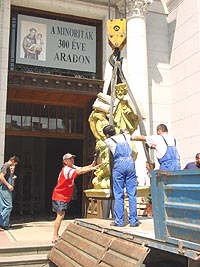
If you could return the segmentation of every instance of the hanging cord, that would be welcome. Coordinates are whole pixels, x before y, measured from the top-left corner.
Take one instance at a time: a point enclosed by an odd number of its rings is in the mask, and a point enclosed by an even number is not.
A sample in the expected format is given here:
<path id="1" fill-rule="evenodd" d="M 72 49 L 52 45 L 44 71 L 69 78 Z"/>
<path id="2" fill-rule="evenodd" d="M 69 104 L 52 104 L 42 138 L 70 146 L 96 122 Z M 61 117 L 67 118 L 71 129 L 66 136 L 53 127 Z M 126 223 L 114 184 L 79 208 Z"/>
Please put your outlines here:
<path id="1" fill-rule="evenodd" d="M 111 101 L 110 105 L 109 120 L 109 124 L 112 125 L 113 125 L 113 114 L 115 98 L 115 87 L 118 82 L 122 82 L 120 81 L 119 80 L 119 75 L 116 63 L 117 62 L 120 60 L 120 52 L 119 48 L 115 48 L 113 51 L 112 55 L 110 56 L 109 61 L 110 64 L 113 68 L 112 72 L 111 85 Z"/>
<path id="2" fill-rule="evenodd" d="M 135 108 L 137 113 L 139 126 L 141 134 L 141 135 L 145 136 L 147 135 L 146 130 L 142 117 L 140 110 L 134 97 L 131 90 L 129 85 L 123 73 L 122 66 L 120 62 L 117 62 L 120 77 L 123 82 L 126 83 L 126 84 L 128 91 L 129 96 Z M 142 142 L 144 150 L 146 156 L 147 162 L 151 165 L 150 155 L 149 153 L 149 149 L 146 143 Z"/>
<path id="3" fill-rule="evenodd" d="M 126 18 L 126 0 L 124 0 L 124 4 L 125 10 L 124 9 L 125 13 L 125 20 Z"/>
<path id="4" fill-rule="evenodd" d="M 108 15 L 110 21 L 110 0 L 108 0 Z"/>
<path id="5" fill-rule="evenodd" d="M 109 62 L 113 67 L 113 72 L 111 82 L 111 105 L 109 117 L 109 123 L 112 124 L 113 124 L 113 118 L 114 100 L 114 96 L 113 98 L 115 86 L 116 84 L 117 76 L 119 76 L 119 77 L 124 84 L 125 82 L 128 90 L 128 94 L 136 110 L 136 111 L 138 118 L 139 127 L 141 134 L 142 135 L 146 136 L 147 135 L 145 127 L 140 110 L 134 97 L 131 90 L 129 85 L 124 75 L 122 68 L 122 62 L 118 60 L 115 60 L 114 53 L 114 51 L 110 58 Z M 147 161 L 151 167 L 151 163 L 148 145 L 146 143 L 142 142 L 145 154 Z"/>

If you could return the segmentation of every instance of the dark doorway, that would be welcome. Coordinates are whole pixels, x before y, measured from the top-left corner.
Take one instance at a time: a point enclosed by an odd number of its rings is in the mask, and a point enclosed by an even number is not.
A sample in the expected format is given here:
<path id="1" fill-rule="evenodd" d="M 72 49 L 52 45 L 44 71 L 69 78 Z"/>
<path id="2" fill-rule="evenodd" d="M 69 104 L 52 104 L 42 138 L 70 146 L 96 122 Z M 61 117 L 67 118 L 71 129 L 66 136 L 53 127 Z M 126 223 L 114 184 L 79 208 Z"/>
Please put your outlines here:
<path id="1" fill-rule="evenodd" d="M 69 152 L 76 155 L 75 165 L 82 166 L 83 162 L 83 140 L 67 139 L 61 139 L 41 137 L 15 136 L 6 136 L 5 155 L 5 161 L 7 161 L 11 155 L 18 155 L 20 159 L 20 166 L 16 169 L 17 179 L 14 193 L 13 210 L 12 215 L 16 216 L 29 215 L 36 217 L 41 215 L 45 216 L 52 216 L 51 207 L 51 197 L 53 188 L 56 184 L 59 173 L 62 167 L 62 158 L 65 153 Z M 81 217 L 82 213 L 82 177 L 78 177 L 75 182 L 75 193 L 69 207 L 66 217 Z"/>

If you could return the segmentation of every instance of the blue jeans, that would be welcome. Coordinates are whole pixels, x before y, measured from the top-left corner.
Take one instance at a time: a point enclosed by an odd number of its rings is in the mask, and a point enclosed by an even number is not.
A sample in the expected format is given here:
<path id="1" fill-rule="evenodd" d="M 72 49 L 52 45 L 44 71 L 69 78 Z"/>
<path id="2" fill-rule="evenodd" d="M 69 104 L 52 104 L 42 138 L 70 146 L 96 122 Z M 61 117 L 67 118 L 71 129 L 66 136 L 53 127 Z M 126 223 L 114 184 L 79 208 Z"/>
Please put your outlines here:
<path id="1" fill-rule="evenodd" d="M 118 161 L 113 170 L 113 185 L 114 199 L 115 199 L 114 203 L 114 207 L 115 223 L 118 225 L 124 225 L 124 188 L 126 184 L 126 190 L 128 197 L 130 214 L 128 218 L 129 223 L 133 225 L 137 223 L 138 223 L 137 213 L 136 198 L 136 175 L 134 165 L 135 164 L 128 159 L 125 161 L 118 162 L 120 161 Z"/>
<path id="2" fill-rule="evenodd" d="M 12 192 L 8 190 L 8 188 L 6 186 L 0 185 L 0 225 L 4 227 L 5 227 L 9 226 L 9 222 L 10 216 L 12 209 Z"/>

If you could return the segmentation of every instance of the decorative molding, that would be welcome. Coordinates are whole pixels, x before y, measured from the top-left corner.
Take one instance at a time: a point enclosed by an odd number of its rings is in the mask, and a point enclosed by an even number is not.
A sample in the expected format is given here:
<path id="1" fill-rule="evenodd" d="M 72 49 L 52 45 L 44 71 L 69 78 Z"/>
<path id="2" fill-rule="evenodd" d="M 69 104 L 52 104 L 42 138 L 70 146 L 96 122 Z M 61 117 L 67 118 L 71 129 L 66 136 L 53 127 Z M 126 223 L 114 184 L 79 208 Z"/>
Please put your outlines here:
<path id="1" fill-rule="evenodd" d="M 78 92 L 76 93 L 89 94 L 95 95 L 98 93 L 102 91 L 104 81 L 101 80 L 85 79 L 70 77 L 64 77 L 56 75 L 55 76 L 46 74 L 47 75 L 29 73 L 25 73 L 13 71 L 9 71 L 8 80 L 8 87 L 11 88 L 19 88 L 50 90 L 59 91 L 57 90 L 71 91 Z"/>
<path id="2" fill-rule="evenodd" d="M 11 5 L 22 7 L 30 8 L 51 12 L 61 14 L 66 14 L 75 16 L 79 16 L 87 18 L 100 19 L 105 19 L 106 16 L 108 12 L 107 9 L 107 2 L 106 0 L 104 5 L 98 5 L 103 0 L 93 1 L 75 0 L 71 1 L 63 0 L 42 0 L 44 1 L 38 0 L 31 1 L 29 0 L 9 0 L 11 1 Z"/>
<path id="3" fill-rule="evenodd" d="M 163 0 L 165 3 L 166 1 L 166 3 L 168 10 L 169 13 L 175 10 L 183 1 L 184 0 Z"/>
<path id="4" fill-rule="evenodd" d="M 149 5 L 153 3 L 153 0 L 127 0 L 126 3 L 126 13 L 127 17 L 144 17 L 146 14 L 148 10 Z M 120 13 L 124 14 L 125 8 L 124 6 L 125 4 L 124 0 L 119 0 L 117 3 L 118 8 Z"/>

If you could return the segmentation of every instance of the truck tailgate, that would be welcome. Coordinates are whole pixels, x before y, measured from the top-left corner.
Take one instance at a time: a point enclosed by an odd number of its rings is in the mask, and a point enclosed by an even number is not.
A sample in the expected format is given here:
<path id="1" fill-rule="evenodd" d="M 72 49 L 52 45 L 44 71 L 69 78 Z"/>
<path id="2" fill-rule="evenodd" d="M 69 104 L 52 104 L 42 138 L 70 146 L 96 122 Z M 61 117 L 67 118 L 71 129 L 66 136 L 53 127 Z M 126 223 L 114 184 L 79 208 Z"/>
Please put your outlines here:
<path id="1" fill-rule="evenodd" d="M 184 248 L 188 248 L 200 251 L 200 170 L 181 170 L 179 171 L 154 171 L 153 174 L 151 183 L 152 197 L 153 214 L 155 230 L 155 238 L 161 240 L 178 245 L 180 249 L 180 254 Z"/>

